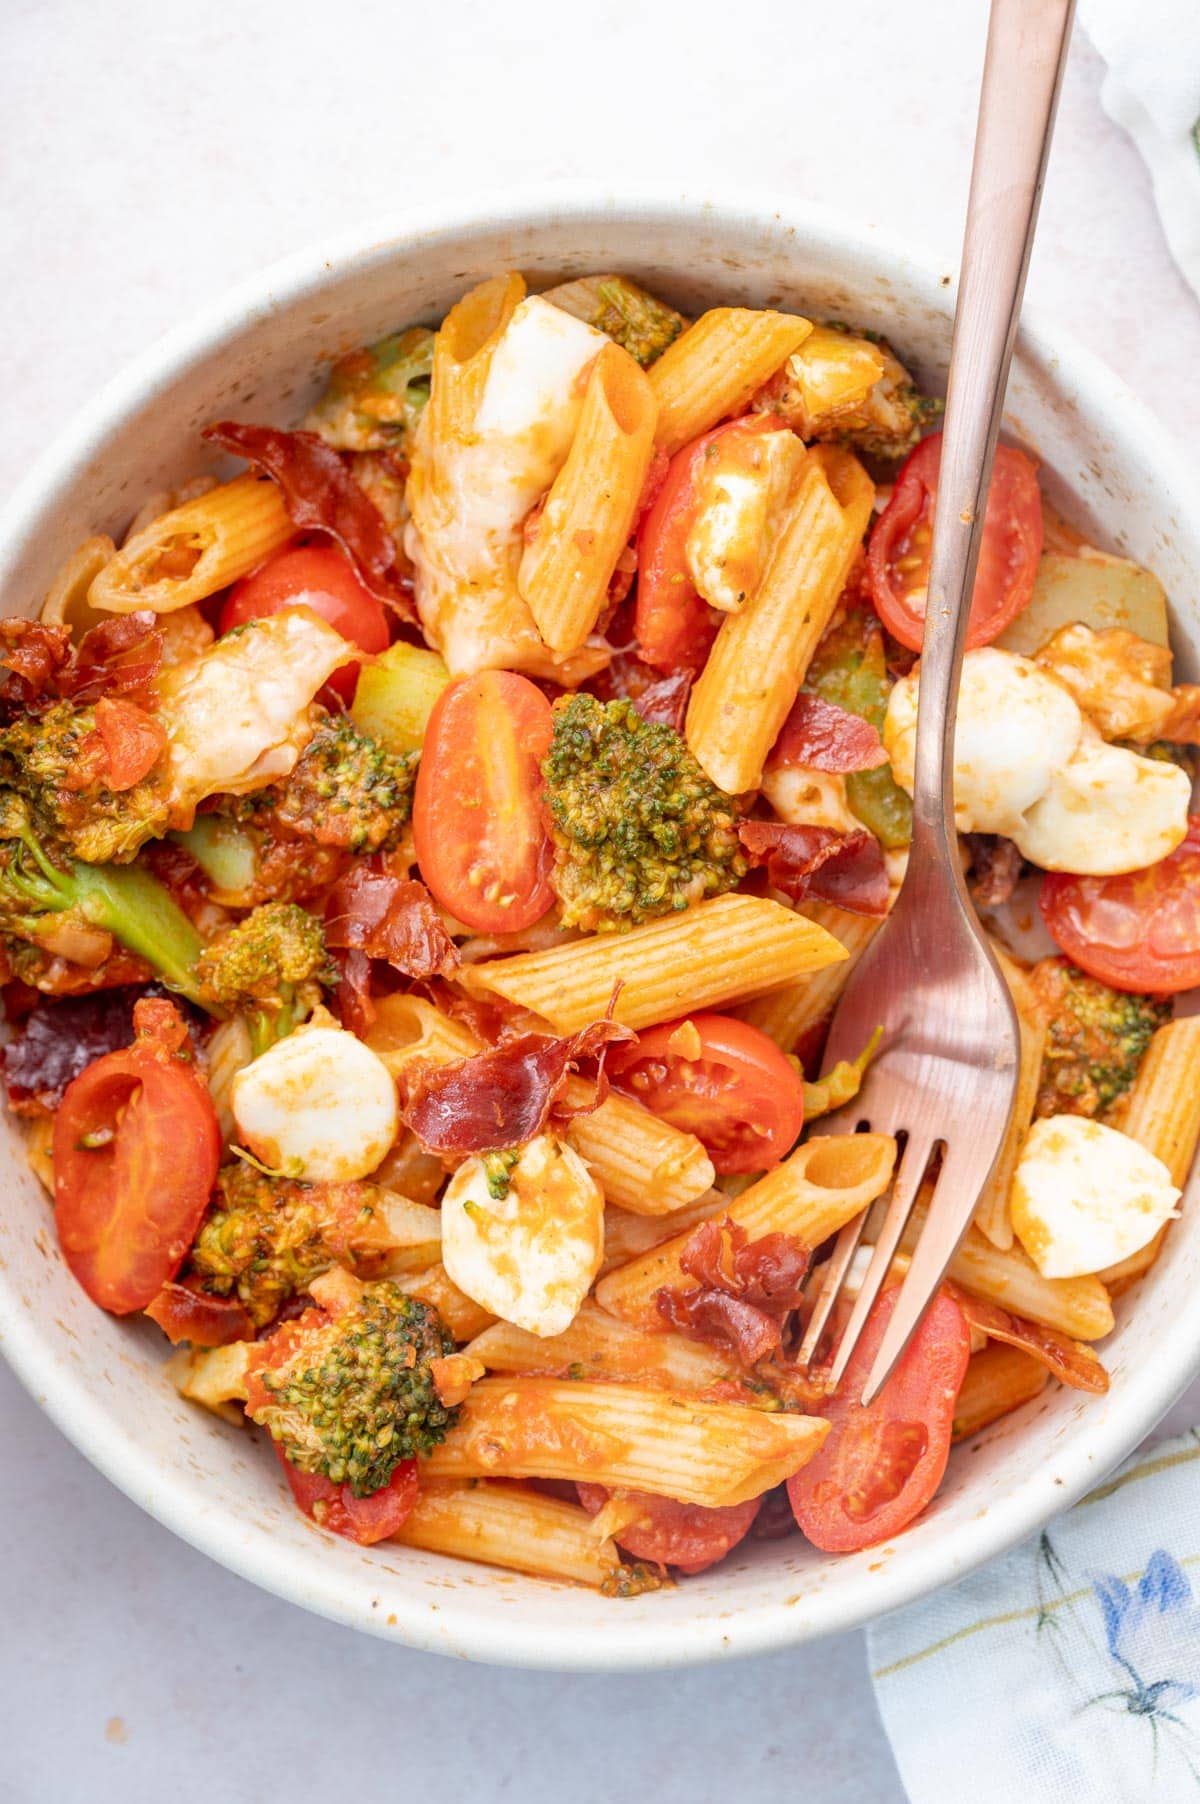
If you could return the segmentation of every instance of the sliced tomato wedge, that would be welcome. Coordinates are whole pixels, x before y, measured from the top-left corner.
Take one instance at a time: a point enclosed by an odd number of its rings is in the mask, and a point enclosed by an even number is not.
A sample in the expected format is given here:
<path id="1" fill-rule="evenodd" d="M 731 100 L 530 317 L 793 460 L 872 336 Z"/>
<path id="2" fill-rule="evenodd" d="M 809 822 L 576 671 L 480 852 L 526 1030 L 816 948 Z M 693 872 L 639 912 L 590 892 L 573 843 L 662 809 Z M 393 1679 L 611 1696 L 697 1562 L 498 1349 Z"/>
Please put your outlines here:
<path id="1" fill-rule="evenodd" d="M 874 1306 L 837 1392 L 820 1407 L 833 1426 L 815 1458 L 788 1481 L 788 1492 L 799 1528 L 823 1552 L 852 1552 L 891 1539 L 909 1525 L 929 1503 L 942 1479 L 950 1450 L 954 1409 L 970 1355 L 970 1332 L 961 1308 L 944 1290 L 938 1293 L 887 1383 L 868 1407 L 859 1400 L 899 1292 L 894 1286 L 884 1291 Z"/>
<path id="2" fill-rule="evenodd" d="M 321 1475 L 303 1472 L 292 1464 L 277 1444 L 272 1442 L 299 1510 L 321 1527 L 361 1545 L 372 1545 L 397 1533 L 420 1497 L 416 1459 L 401 1462 L 395 1469 L 387 1485 L 365 1497 L 356 1497 L 348 1484 L 338 1485 Z"/>
<path id="3" fill-rule="evenodd" d="M 134 1007 L 135 1044 L 95 1060 L 68 1087 L 54 1119 L 52 1153 L 55 1178 L 55 1214 L 60 1243 L 69 1268 L 95 1303 L 119 1315 L 146 1308 L 176 1274 L 190 1246 L 215 1182 L 223 1142 L 209 1091 L 183 1053 L 189 1034 L 176 1006 L 162 999 L 141 999 Z"/>
<path id="4" fill-rule="evenodd" d="M 330 546 L 310 545 L 283 549 L 231 588 L 220 617 L 219 629 L 222 634 L 253 619 L 264 619 L 290 606 L 307 605 L 351 643 L 372 656 L 386 649 L 390 641 L 387 615 L 381 602 L 363 585 L 348 559 L 338 550 Z M 355 662 L 338 670 L 325 687 L 349 704 L 362 666 Z"/>
<path id="5" fill-rule="evenodd" d="M 1200 986 L 1200 816 L 1190 816 L 1187 837 L 1170 855 L 1148 868 L 1115 876 L 1099 877 L 1054 873 L 1044 876 L 1038 898 L 1046 927 L 1063 952 L 1083 971 L 1117 989 L 1166 996 Z"/>
<path id="6" fill-rule="evenodd" d="M 554 899 L 549 881 L 554 849 L 543 817 L 541 764 L 550 747 L 554 724 L 550 704 L 533 682 L 512 672 L 487 671 L 451 683 L 440 695 L 427 725 L 413 801 L 413 834 L 421 875 L 436 900 L 462 923 L 478 932 L 520 931 L 540 919 Z"/>
<path id="7" fill-rule="evenodd" d="M 804 1123 L 804 1083 L 798 1070 L 764 1033 L 751 1025 L 719 1013 L 700 1013 L 643 1031 L 635 1044 L 610 1050 L 607 1069 L 614 1083 L 663 1119 L 702 1140 L 718 1174 L 767 1170 L 780 1162 L 796 1143 Z"/>
<path id="8" fill-rule="evenodd" d="M 620 1547 L 635 1559 L 672 1566 L 692 1576 L 721 1561 L 749 1532 L 759 1511 L 761 1497 L 732 1506 L 715 1508 L 688 1504 L 672 1498 L 634 1491 L 623 1496 L 638 1507 L 639 1516 L 615 1536 Z M 580 1503 L 593 1515 L 598 1514 L 612 1494 L 604 1486 L 582 1483 L 577 1486 Z"/>
<path id="9" fill-rule="evenodd" d="M 894 638 L 910 650 L 921 651 L 942 438 L 940 431 L 924 439 L 910 454 L 899 475 L 889 503 L 874 525 L 868 546 L 867 587 L 880 618 Z M 1031 598 L 1043 541 L 1042 507 L 1035 466 L 1024 453 L 1002 444 L 996 451 L 966 642 L 968 649 L 991 643 L 1023 609 Z"/>
<path id="10" fill-rule="evenodd" d="M 769 413 L 755 413 L 718 426 L 675 454 L 671 459 L 662 485 L 641 523 L 637 541 L 637 585 L 634 614 L 634 632 L 642 659 L 663 670 L 697 672 L 704 666 L 722 616 L 697 593 L 686 563 L 686 545 L 696 514 L 699 479 L 705 463 L 723 438 L 780 430 L 780 419 Z"/>

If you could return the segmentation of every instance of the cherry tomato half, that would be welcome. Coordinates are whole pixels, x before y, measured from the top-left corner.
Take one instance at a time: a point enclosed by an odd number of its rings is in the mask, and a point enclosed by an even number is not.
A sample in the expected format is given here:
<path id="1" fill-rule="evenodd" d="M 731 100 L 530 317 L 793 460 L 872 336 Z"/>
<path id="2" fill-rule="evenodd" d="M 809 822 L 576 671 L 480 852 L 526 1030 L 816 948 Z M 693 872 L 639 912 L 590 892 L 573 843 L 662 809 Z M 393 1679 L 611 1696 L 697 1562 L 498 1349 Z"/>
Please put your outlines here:
<path id="1" fill-rule="evenodd" d="M 314 545 L 282 550 L 232 587 L 221 612 L 219 630 L 222 634 L 251 620 L 268 617 L 290 606 L 307 605 L 347 640 L 369 654 L 381 653 L 389 644 L 388 619 L 383 605 L 361 582 L 347 558 L 336 548 Z M 357 663 L 344 666 L 330 678 L 327 686 L 346 702 L 352 700 L 361 666 Z"/>
<path id="2" fill-rule="evenodd" d="M 1190 816 L 1187 837 L 1170 855 L 1150 867 L 1116 876 L 1100 877 L 1053 873 L 1044 876 L 1038 900 L 1048 931 L 1067 956 L 1087 974 L 1119 989 L 1167 996 L 1200 985 L 1200 816 Z"/>
<path id="3" fill-rule="evenodd" d="M 412 824 L 420 872 L 436 900 L 457 919 L 478 932 L 517 931 L 534 924 L 554 900 L 548 879 L 554 852 L 543 816 L 541 763 L 549 751 L 554 726 L 550 704 L 533 682 L 512 672 L 488 671 L 452 682 L 441 694 L 428 721 L 414 794 Z"/>
<path id="4" fill-rule="evenodd" d="M 751 414 L 714 428 L 671 458 L 663 483 L 640 525 L 637 546 L 637 584 L 633 628 L 642 658 L 661 669 L 699 671 L 705 663 L 720 622 L 720 616 L 695 590 L 686 561 L 686 544 L 695 518 L 699 477 L 714 444 L 729 435 L 743 436 L 780 429 L 780 420 L 771 413 Z"/>
<path id="5" fill-rule="evenodd" d="M 372 1545 L 397 1533 L 419 1499 L 419 1483 L 415 1458 L 399 1463 L 386 1486 L 367 1496 L 356 1498 L 349 1484 L 337 1485 L 323 1475 L 306 1473 L 293 1466 L 277 1443 L 273 1444 L 294 1499 L 301 1512 L 323 1528 L 363 1545 Z"/>
<path id="6" fill-rule="evenodd" d="M 780 1162 L 793 1147 L 804 1124 L 803 1080 L 791 1062 L 762 1031 L 748 1024 L 718 1013 L 701 1013 L 643 1031 L 634 1045 L 610 1049 L 607 1068 L 616 1085 L 676 1127 L 701 1139 L 718 1174 L 767 1170 Z"/>
<path id="7" fill-rule="evenodd" d="M 95 1060 L 68 1087 L 54 1119 L 52 1151 L 55 1180 L 56 1223 L 64 1256 L 73 1274 L 96 1303 L 118 1315 L 145 1308 L 176 1273 L 189 1248 L 215 1183 L 223 1143 L 212 1099 L 192 1065 L 179 1056 L 188 1033 L 173 1003 L 143 998 L 134 1008 L 135 1044 Z"/>
<path id="8" fill-rule="evenodd" d="M 651 1493 L 631 1492 L 625 1495 L 639 1506 L 639 1517 L 614 1536 L 620 1546 L 635 1559 L 676 1567 L 685 1574 L 695 1574 L 719 1562 L 747 1535 L 758 1513 L 761 1497 L 728 1507 L 702 1507 Z M 582 1483 L 577 1486 L 580 1503 L 592 1514 L 597 1515 L 612 1494 L 604 1486 Z"/>
<path id="9" fill-rule="evenodd" d="M 863 1407 L 860 1397 L 900 1289 L 891 1286 L 877 1300 L 836 1393 L 820 1407 L 833 1426 L 817 1455 L 788 1481 L 788 1493 L 799 1528 L 814 1545 L 825 1552 L 851 1552 L 886 1541 L 905 1529 L 930 1502 L 943 1476 L 950 1449 L 954 1409 L 970 1355 L 970 1331 L 960 1307 L 945 1291 L 939 1291 L 886 1385 L 869 1406 Z"/>
<path id="10" fill-rule="evenodd" d="M 921 651 L 933 521 L 943 436 L 937 432 L 922 441 L 905 461 L 888 504 L 873 527 L 868 547 L 867 583 L 876 611 L 891 634 L 911 651 Z M 1031 597 L 1043 540 L 1042 506 L 1034 464 L 1021 451 L 1001 445 L 996 450 L 966 644 L 969 649 L 989 643 L 1025 608 Z"/>

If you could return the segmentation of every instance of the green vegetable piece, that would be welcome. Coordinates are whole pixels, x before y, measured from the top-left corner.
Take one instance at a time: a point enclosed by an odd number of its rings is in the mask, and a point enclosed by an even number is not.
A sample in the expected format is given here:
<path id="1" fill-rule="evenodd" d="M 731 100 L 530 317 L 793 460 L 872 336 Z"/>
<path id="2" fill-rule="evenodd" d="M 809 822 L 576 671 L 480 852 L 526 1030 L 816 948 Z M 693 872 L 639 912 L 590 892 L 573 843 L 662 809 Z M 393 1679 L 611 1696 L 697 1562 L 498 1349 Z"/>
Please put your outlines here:
<path id="1" fill-rule="evenodd" d="M 841 1060 L 822 1078 L 812 1083 L 804 1081 L 804 1102 L 806 1122 L 844 1106 L 858 1094 L 868 1065 L 878 1046 L 883 1030 L 881 1025 L 875 1031 L 861 1054 L 852 1061 Z"/>
<path id="2" fill-rule="evenodd" d="M 1172 1003 L 1151 996 L 1118 991 L 1077 969 L 1062 957 L 1043 960 L 1033 970 L 1033 983 L 1047 1017 L 1047 1033 L 1034 1116 L 1073 1114 L 1103 1118 L 1131 1087 L 1154 1032 L 1172 1016 Z"/>
<path id="3" fill-rule="evenodd" d="M 841 622 L 824 636 L 808 669 L 804 687 L 827 700 L 869 721 L 880 732 L 883 726 L 890 687 L 886 665 L 882 631 L 878 621 L 863 608 L 849 608 Z M 846 779 L 846 799 L 851 810 L 888 850 L 909 845 L 912 834 L 912 801 L 897 784 L 888 764 L 872 770 L 850 773 Z"/>
<path id="4" fill-rule="evenodd" d="M 96 781 L 79 790 L 69 786 L 87 760 L 84 742 L 95 730 L 95 708 L 77 708 L 67 701 L 58 701 L 39 715 L 20 714 L 0 732 L 0 782 L 25 797 L 36 815 L 75 858 L 89 863 L 130 862 L 149 839 L 163 834 L 171 810 L 162 773 L 155 771 L 127 790 L 115 792 Z"/>
<path id="5" fill-rule="evenodd" d="M 611 337 L 645 367 L 653 363 L 684 329 L 687 322 L 681 314 L 622 275 L 589 276 L 548 290 L 544 298 Z"/>
<path id="6" fill-rule="evenodd" d="M 395 753 L 414 753 L 420 750 L 428 720 L 435 703 L 450 679 L 446 666 L 438 653 L 397 641 L 371 663 L 362 667 L 350 713 L 358 729 Z"/>
<path id="7" fill-rule="evenodd" d="M 362 451 L 405 448 L 429 398 L 435 334 L 424 327 L 411 327 L 348 354 L 333 364 L 325 391 L 303 423 L 339 450 Z"/>
<path id="8" fill-rule="evenodd" d="M 205 1005 L 223 1011 L 244 1010 L 254 1057 L 291 1032 L 320 1001 L 320 986 L 336 982 L 336 972 L 329 961 L 321 922 L 297 904 L 275 902 L 262 904 L 207 945 L 196 962 L 196 976 Z"/>
<path id="9" fill-rule="evenodd" d="M 258 851 L 253 837 L 235 822 L 220 814 L 206 813 L 197 816 L 191 829 L 169 836 L 191 854 L 216 890 L 235 893 L 247 890 L 254 884 L 258 867 Z"/>
<path id="10" fill-rule="evenodd" d="M 374 853 L 394 846 L 410 816 L 416 764 L 415 755 L 398 754 L 375 739 L 364 735 L 349 717 L 335 714 L 324 719 L 284 783 L 260 794 L 262 803 L 283 827 L 318 844 L 339 846 L 354 853 Z"/>

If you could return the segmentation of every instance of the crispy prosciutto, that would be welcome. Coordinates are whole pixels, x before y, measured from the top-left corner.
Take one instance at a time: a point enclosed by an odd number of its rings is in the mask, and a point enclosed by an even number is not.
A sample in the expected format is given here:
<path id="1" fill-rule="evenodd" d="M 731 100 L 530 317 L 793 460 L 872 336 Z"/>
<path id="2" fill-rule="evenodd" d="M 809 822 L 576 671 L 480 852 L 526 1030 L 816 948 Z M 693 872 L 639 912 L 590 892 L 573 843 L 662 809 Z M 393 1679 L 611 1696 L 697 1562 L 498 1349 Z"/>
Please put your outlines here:
<path id="1" fill-rule="evenodd" d="M 997 1340 L 1021 1349 L 1046 1366 L 1055 1377 L 1068 1386 L 1095 1393 L 1105 1393 L 1109 1387 L 1108 1374 L 1091 1348 L 1055 1330 L 1027 1320 L 991 1302 L 965 1292 L 950 1281 L 943 1286 L 954 1298 L 970 1326 Z"/>
<path id="2" fill-rule="evenodd" d="M 255 1338 L 256 1328 L 252 1317 L 236 1297 L 225 1298 L 208 1294 L 193 1280 L 168 1281 L 144 1311 L 162 1330 L 172 1344 L 185 1341 L 196 1347 L 215 1347 Z"/>
<path id="3" fill-rule="evenodd" d="M 828 902 L 851 912 L 874 916 L 886 914 L 890 890 L 882 849 L 874 836 L 864 829 L 845 832 L 826 826 L 745 820 L 738 822 L 736 830 L 743 849 L 754 863 L 765 866 L 768 883 L 795 901 L 810 900 Z"/>
<path id="4" fill-rule="evenodd" d="M 544 1131 L 552 1115 L 564 1120 L 571 1114 L 589 1112 L 605 1099 L 608 1087 L 603 1069 L 606 1046 L 635 1039 L 632 1031 L 611 1020 L 602 1020 L 566 1038 L 524 1033 L 493 1049 L 452 1065 L 414 1071 L 401 1080 L 401 1114 L 427 1152 L 461 1155 L 506 1149 L 525 1143 Z M 581 1109 L 566 1109 L 560 1097 L 568 1078 L 584 1060 L 597 1060 L 596 1099 Z"/>
<path id="5" fill-rule="evenodd" d="M 877 768 L 888 761 L 879 733 L 868 720 L 814 694 L 801 692 L 797 696 L 767 761 L 771 767 L 798 766 L 840 774 Z"/>
<path id="6" fill-rule="evenodd" d="M 56 684 L 59 693 L 81 706 L 98 701 L 101 696 L 127 696 L 146 689 L 158 673 L 163 655 L 163 635 L 156 625 L 157 618 L 151 610 L 142 610 L 105 621 L 89 630 L 82 638 L 69 665 L 59 674 Z"/>
<path id="7" fill-rule="evenodd" d="M 49 1115 L 57 1108 L 69 1083 L 92 1062 L 107 1053 L 129 1046 L 133 1039 L 133 1008 L 145 990 L 128 987 L 105 990 L 34 1007 L 0 1054 L 9 1107 L 15 1113 L 30 1116 Z"/>
<path id="8" fill-rule="evenodd" d="M 772 1233 L 750 1243 L 742 1226 L 725 1217 L 706 1220 L 693 1231 L 680 1255 L 680 1267 L 697 1282 L 691 1289 L 663 1288 L 656 1295 L 656 1307 L 665 1324 L 690 1337 L 728 1351 L 747 1367 L 781 1348 L 783 1318 L 801 1301 L 801 1286 L 808 1270 L 811 1252 L 786 1233 Z"/>
<path id="9" fill-rule="evenodd" d="M 457 952 L 431 894 L 423 883 L 359 865 L 354 867 L 332 887 L 326 905 L 326 944 L 332 949 L 362 952 L 368 958 L 384 960 L 401 974 L 417 979 L 448 975 L 460 964 Z"/>
<path id="10" fill-rule="evenodd" d="M 288 513 L 298 528 L 326 532 L 348 556 L 365 586 L 409 620 L 416 619 L 410 588 L 403 575 L 397 546 L 378 508 L 351 474 L 338 452 L 316 434 L 223 420 L 206 428 L 202 436 L 255 465 L 279 483 Z"/>

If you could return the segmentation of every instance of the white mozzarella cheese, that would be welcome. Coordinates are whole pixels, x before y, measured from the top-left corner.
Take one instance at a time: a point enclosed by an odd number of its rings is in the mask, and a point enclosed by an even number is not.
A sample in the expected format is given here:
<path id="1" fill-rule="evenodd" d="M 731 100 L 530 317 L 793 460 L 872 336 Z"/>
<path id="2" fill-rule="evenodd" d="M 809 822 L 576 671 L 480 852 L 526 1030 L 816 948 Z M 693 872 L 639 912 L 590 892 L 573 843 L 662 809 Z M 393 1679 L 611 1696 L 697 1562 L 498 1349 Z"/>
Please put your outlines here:
<path id="1" fill-rule="evenodd" d="M 395 1083 L 378 1056 L 352 1034 L 334 1025 L 302 1026 L 238 1072 L 231 1085 L 231 1108 L 241 1142 L 268 1167 L 308 1181 L 354 1181 L 374 1172 L 396 1139 L 399 1123 Z"/>
<path id="2" fill-rule="evenodd" d="M 520 1148 L 516 1161 L 505 1175 L 503 1162 L 511 1155 L 472 1156 L 459 1168 L 448 1185 L 442 1201 L 442 1260 L 452 1281 L 486 1310 L 542 1338 L 563 1333 L 573 1320 L 600 1267 L 603 1254 L 604 1196 L 580 1155 L 551 1134 L 541 1134 Z M 508 1183 L 504 1195 L 493 1195 L 489 1185 L 489 1168 L 495 1190 Z"/>
<path id="3" fill-rule="evenodd" d="M 1105 743 L 1090 728 L 1071 759 L 1055 774 L 1042 798 L 1028 810 L 1025 820 L 1012 835 L 1025 857 L 1044 869 L 1102 876 L 1142 869 L 1168 856 L 1186 837 L 1191 786 L 1185 771 L 1170 762 L 1149 759 L 1122 747 Z"/>
<path id="4" fill-rule="evenodd" d="M 685 545 L 685 559 L 696 589 L 713 607 L 735 613 L 756 592 L 784 516 L 791 486 L 806 453 L 800 439 L 789 429 L 717 440 L 698 481 L 696 514 Z"/>
<path id="5" fill-rule="evenodd" d="M 964 659 L 955 738 L 954 769 L 956 825 L 961 832 L 991 832 L 1016 837 L 1026 813 L 1045 793 L 1056 773 L 1068 762 L 1080 742 L 1084 721 L 1070 692 L 1030 660 L 989 646 L 968 652 Z M 918 679 L 915 674 L 900 680 L 891 691 L 883 736 L 897 782 L 911 794 L 913 786 Z"/>
<path id="6" fill-rule="evenodd" d="M 1065 1115 L 1036 1120 L 1026 1139 L 1011 1188 L 1011 1211 L 1014 1230 L 1039 1271 L 1047 1278 L 1066 1278 L 1102 1271 L 1142 1249 L 1176 1212 L 1180 1194 L 1162 1162 L 1128 1136 L 1083 1116 Z"/>
<path id="7" fill-rule="evenodd" d="M 765 772 L 762 787 L 763 794 L 784 823 L 827 826 L 845 832 L 858 830 L 862 823 L 851 813 L 846 799 L 845 778 L 840 774 L 792 765 L 781 765 Z"/>

